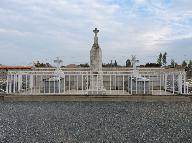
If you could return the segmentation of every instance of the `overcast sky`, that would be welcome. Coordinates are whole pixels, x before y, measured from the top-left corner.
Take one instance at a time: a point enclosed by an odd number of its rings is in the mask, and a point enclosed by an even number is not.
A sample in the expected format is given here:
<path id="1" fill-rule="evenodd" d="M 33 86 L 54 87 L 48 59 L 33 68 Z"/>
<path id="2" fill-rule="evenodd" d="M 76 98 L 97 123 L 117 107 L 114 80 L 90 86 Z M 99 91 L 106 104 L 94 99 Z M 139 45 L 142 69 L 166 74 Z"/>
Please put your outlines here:
<path id="1" fill-rule="evenodd" d="M 160 52 L 168 52 L 168 60 L 175 59 L 178 63 L 185 59 L 186 60 L 192 59 L 192 0 L 0 0 L 0 64 L 9 65 L 30 65 L 34 61 L 48 62 L 52 63 L 55 58 L 59 57 L 63 60 L 65 65 L 71 63 L 79 64 L 82 63 L 89 63 L 89 54 L 93 41 L 93 30 L 96 26 L 100 30 L 99 34 L 99 43 L 103 53 L 103 62 L 108 62 L 117 59 L 118 63 L 125 64 L 125 60 L 136 54 L 141 64 L 145 62 L 156 62 L 157 56 Z"/>

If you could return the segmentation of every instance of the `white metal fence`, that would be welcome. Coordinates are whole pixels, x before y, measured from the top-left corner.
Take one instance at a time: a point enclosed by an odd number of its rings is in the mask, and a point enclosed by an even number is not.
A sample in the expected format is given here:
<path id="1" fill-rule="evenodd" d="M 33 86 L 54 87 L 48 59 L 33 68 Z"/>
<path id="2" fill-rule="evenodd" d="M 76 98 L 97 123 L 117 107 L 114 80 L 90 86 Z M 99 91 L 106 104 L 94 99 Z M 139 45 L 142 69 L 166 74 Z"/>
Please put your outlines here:
<path id="1" fill-rule="evenodd" d="M 7 81 L 7 77 L 6 79 L 7 75 L 4 71 L 2 73 L 0 70 L 0 93 L 5 93 L 6 91 L 6 87 L 7 83 L 6 85 Z"/>
<path id="2" fill-rule="evenodd" d="M 114 95 L 139 95 L 143 94 L 154 95 L 161 95 L 184 94 L 188 94 L 188 88 L 186 82 L 186 76 L 185 72 L 172 72 L 168 73 L 162 72 L 143 72 L 136 76 L 131 72 L 107 72 L 107 71 L 100 73 L 95 73 L 84 71 L 69 71 L 65 72 L 43 71 L 29 71 L 23 72 L 9 72 L 7 76 L 6 89 L 6 94 L 17 94 L 34 95 L 53 94 L 76 95 L 91 95 L 96 94 L 101 95 L 99 94 Z M 102 81 L 102 87 L 100 86 Z"/>

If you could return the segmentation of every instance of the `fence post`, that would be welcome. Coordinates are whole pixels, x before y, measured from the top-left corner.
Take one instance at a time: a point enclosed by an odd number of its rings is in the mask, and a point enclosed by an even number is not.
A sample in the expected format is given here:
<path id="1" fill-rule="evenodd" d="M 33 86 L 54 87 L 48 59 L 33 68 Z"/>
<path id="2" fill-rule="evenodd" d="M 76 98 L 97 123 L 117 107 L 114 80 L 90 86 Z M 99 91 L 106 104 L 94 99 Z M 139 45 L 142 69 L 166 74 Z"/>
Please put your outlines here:
<path id="1" fill-rule="evenodd" d="M 127 77 L 127 91 L 129 94 L 129 74 Z"/>
<path id="2" fill-rule="evenodd" d="M 175 81 L 174 74 L 175 73 L 171 73 L 174 75 L 172 75 L 173 83 L 172 82 L 173 86 L 172 84 L 173 88 L 173 94 L 175 94 L 175 84 L 174 79 Z"/>
<path id="3" fill-rule="evenodd" d="M 14 74 L 13 74 L 13 93 L 15 93 L 16 85 L 16 80 L 15 82 L 16 78 L 15 79 L 16 75 Z"/>
<path id="4" fill-rule="evenodd" d="M 25 74 L 25 79 L 26 83 L 25 81 L 26 86 L 25 89 L 25 93 L 27 93 L 27 88 L 28 88 L 27 84 L 28 84 L 27 78 L 27 74 Z"/>
<path id="5" fill-rule="evenodd" d="M 186 94 L 186 73 L 184 73 L 184 94 Z"/>
<path id="6" fill-rule="evenodd" d="M 152 89 L 152 94 L 153 96 L 153 91 L 154 85 L 153 81 L 155 74 L 151 74 L 153 75 L 152 78 L 152 86 L 151 91 Z"/>
<path id="7" fill-rule="evenodd" d="M 10 78 L 9 87 L 9 93 L 12 93 L 12 74 L 10 74 Z"/>
<path id="8" fill-rule="evenodd" d="M 99 87 L 98 78 L 98 74 L 96 74 L 97 78 L 97 95 L 98 93 Z"/>
<path id="9" fill-rule="evenodd" d="M 123 95 L 124 93 L 124 73 L 123 75 Z"/>
<path id="10" fill-rule="evenodd" d="M 30 77 L 30 85 L 31 95 L 33 92 L 32 93 L 33 88 L 33 74 L 31 74 Z"/>
<path id="11" fill-rule="evenodd" d="M 143 78 L 144 76 L 144 94 L 146 94 L 146 79 L 144 74 Z"/>
<path id="12" fill-rule="evenodd" d="M 96 90 L 93 88 L 96 86 L 92 84 L 94 83 L 95 84 L 94 77 L 93 72 L 90 76 L 91 81 L 89 82 L 93 85 L 89 88 L 91 88 L 92 95 L 94 91 L 92 90 Z M 87 77 L 87 90 L 88 88 L 88 75 Z M 88 93 L 88 92 L 87 91 L 87 93 Z"/>
<path id="13" fill-rule="evenodd" d="M 165 91 L 165 95 L 167 91 L 167 73 L 165 73 L 165 78 L 164 80 L 165 84 L 164 82 L 165 86 L 164 84 Z"/>
<path id="14" fill-rule="evenodd" d="M 65 95 L 66 85 L 66 75 L 64 73 L 64 82 L 63 87 L 64 85 L 64 91 L 63 91 Z"/>
<path id="15" fill-rule="evenodd" d="M 6 92 L 8 95 L 9 91 L 9 86 L 8 88 L 9 84 L 9 74 L 7 74 L 6 87 Z"/>
<path id="16" fill-rule="evenodd" d="M 76 94 L 80 93 L 79 92 L 78 88 L 79 90 L 79 84 L 78 75 L 78 73 L 76 79 L 77 77 L 77 93 Z"/>
<path id="17" fill-rule="evenodd" d="M 49 95 L 51 93 L 51 89 L 50 82 L 51 84 L 50 80 L 50 76 L 48 79 L 48 81 L 49 85 L 48 83 L 49 91 Z M 37 75 L 37 77 L 38 77 L 38 76 Z M 40 83 L 39 82 L 39 84 L 40 84 Z"/>
<path id="18" fill-rule="evenodd" d="M 71 79 L 71 75 L 69 73 L 69 95 L 71 93 L 70 88 L 71 88 L 71 84 L 70 79 Z"/>
<path id="19" fill-rule="evenodd" d="M 132 89 L 133 91 L 132 86 L 132 77 L 133 77 L 131 73 L 131 96 L 133 93 Z"/>
<path id="20" fill-rule="evenodd" d="M 83 93 L 83 87 L 84 89 L 83 84 L 83 73 L 81 76 L 82 81 L 81 85 L 82 84 L 81 86 L 82 90 L 82 95 Z"/>
<path id="21" fill-rule="evenodd" d="M 162 95 L 162 90 L 161 92 L 162 88 L 161 85 L 162 87 L 162 83 L 161 79 L 162 77 L 160 72 L 159 79 L 160 77 L 160 95 Z"/>
<path id="22" fill-rule="evenodd" d="M 61 81 L 60 80 L 61 78 L 59 74 L 59 79 L 58 86 L 59 90 L 58 88 L 59 91 L 58 91 L 60 95 L 61 91 L 60 93 L 61 87 L 60 88 Z"/>
<path id="23" fill-rule="evenodd" d="M 111 94 L 111 73 L 110 75 L 110 96 Z"/>
<path id="24" fill-rule="evenodd" d="M 119 81 L 120 83 L 119 77 L 121 76 L 117 75 L 117 91 L 119 96 Z"/>
<path id="25" fill-rule="evenodd" d="M 87 95 L 88 93 L 88 71 L 87 74 L 87 86 L 86 84 L 87 88 Z M 93 79 L 92 78 L 92 80 L 93 80 Z M 91 82 L 91 81 L 90 80 L 90 82 Z"/>
<path id="26" fill-rule="evenodd" d="M 115 73 L 115 92 L 116 94 L 117 86 L 117 73 Z"/>
<path id="27" fill-rule="evenodd" d="M 137 93 L 137 85 L 138 79 L 137 81 L 137 76 L 135 77 L 136 79 L 136 95 Z"/>
<path id="28" fill-rule="evenodd" d="M 178 79 L 178 89 L 180 94 L 182 94 L 182 76 L 181 72 L 179 72 Z"/>

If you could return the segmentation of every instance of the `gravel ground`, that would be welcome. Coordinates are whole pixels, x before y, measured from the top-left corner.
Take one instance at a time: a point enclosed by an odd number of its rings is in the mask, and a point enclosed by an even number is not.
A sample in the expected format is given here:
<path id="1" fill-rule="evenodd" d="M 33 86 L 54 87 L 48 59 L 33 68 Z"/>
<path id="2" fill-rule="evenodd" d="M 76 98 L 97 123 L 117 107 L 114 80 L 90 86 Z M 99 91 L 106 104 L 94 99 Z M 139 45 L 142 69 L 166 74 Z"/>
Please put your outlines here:
<path id="1" fill-rule="evenodd" d="M 148 142 L 160 142 L 164 143 L 169 142 L 175 142 L 192 143 L 192 103 L 146 103 L 124 102 L 18 102 L 10 103 L 0 102 L 0 143 L 16 143 L 20 142 L 27 143 L 63 143 L 67 142 L 71 143 L 76 142 L 126 142 L 134 143 L 141 142 L 141 143 Z"/>

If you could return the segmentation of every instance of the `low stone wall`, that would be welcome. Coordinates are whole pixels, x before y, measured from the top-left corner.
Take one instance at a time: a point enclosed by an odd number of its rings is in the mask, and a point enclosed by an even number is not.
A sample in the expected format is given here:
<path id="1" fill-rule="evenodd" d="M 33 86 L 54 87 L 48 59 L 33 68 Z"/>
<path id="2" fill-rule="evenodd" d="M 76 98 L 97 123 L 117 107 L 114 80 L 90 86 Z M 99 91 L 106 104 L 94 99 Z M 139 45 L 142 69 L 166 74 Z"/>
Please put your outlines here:
<path id="1" fill-rule="evenodd" d="M 75 96 L 71 95 L 5 95 L 3 98 L 1 95 L 0 99 L 1 101 L 8 102 L 18 102 L 22 101 L 29 102 L 34 101 L 47 102 L 51 102 L 70 101 L 76 101 L 80 102 L 87 101 L 91 101 L 98 102 L 96 101 L 113 102 L 122 102 L 126 101 L 135 102 L 192 102 L 192 97 L 190 96 L 169 96 L 155 96 L 141 95 L 133 96 L 135 95 L 125 96 L 103 96 L 96 96 L 74 95 Z"/>

